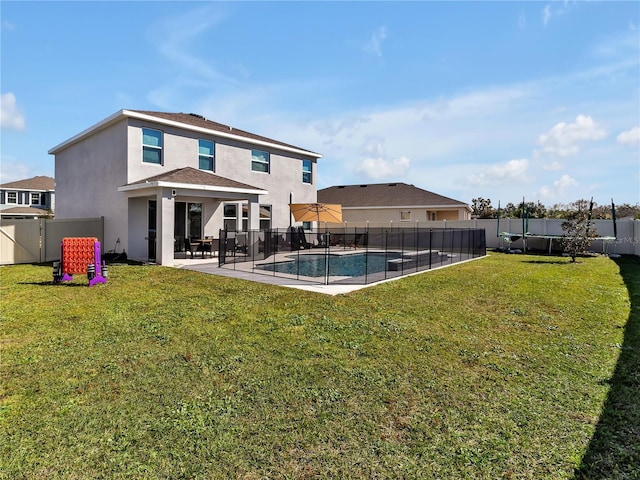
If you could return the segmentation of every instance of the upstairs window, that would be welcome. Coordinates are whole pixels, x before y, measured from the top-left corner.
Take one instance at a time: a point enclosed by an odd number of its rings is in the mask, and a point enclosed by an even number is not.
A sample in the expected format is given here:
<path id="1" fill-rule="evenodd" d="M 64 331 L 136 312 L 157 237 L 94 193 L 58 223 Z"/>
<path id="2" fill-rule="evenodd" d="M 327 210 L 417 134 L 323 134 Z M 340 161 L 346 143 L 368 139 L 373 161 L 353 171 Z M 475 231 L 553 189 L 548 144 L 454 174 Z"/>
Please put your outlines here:
<path id="1" fill-rule="evenodd" d="M 7 199 L 6 203 L 9 204 L 17 204 L 17 192 L 7 192 Z"/>
<path id="2" fill-rule="evenodd" d="M 303 160 L 302 165 L 302 182 L 307 184 L 311 184 L 312 182 L 312 162 L 309 160 Z"/>
<path id="3" fill-rule="evenodd" d="M 211 171 L 215 171 L 214 143 L 212 141 L 204 140 L 199 140 L 199 169 Z"/>
<path id="4" fill-rule="evenodd" d="M 142 130 L 143 140 L 143 157 L 142 159 L 144 163 L 162 164 L 162 154 L 163 140 L 161 131 L 143 128 Z"/>
<path id="5" fill-rule="evenodd" d="M 31 193 L 30 198 L 30 204 L 33 205 L 41 205 L 40 196 L 40 194 L 38 193 Z"/>
<path id="6" fill-rule="evenodd" d="M 270 172 L 270 155 L 268 152 L 256 150 L 252 150 L 252 171 L 268 173 Z"/>

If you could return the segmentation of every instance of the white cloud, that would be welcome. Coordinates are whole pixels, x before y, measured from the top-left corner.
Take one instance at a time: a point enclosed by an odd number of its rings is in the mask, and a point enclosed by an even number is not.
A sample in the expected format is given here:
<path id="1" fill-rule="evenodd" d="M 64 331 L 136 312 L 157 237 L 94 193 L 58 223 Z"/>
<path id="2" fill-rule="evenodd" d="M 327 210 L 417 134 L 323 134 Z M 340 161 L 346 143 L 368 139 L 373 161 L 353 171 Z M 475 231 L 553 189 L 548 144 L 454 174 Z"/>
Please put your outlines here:
<path id="1" fill-rule="evenodd" d="M 360 163 L 356 169 L 357 172 L 368 178 L 376 180 L 381 180 L 386 179 L 395 180 L 404 176 L 410 168 L 410 160 L 406 157 L 400 157 L 396 159 L 388 160 L 384 158 L 379 157 L 375 158 L 366 158 Z"/>
<path id="2" fill-rule="evenodd" d="M 554 7 L 552 12 L 551 4 L 547 4 L 544 8 L 542 13 L 544 26 L 546 26 L 552 16 L 559 16 L 567 13 L 575 2 L 576 1 L 572 1 L 566 0 L 563 2 L 553 2 Z"/>
<path id="3" fill-rule="evenodd" d="M 597 125 L 590 116 L 579 115 L 576 119 L 575 123 L 569 123 L 561 122 L 555 125 L 547 134 L 543 134 L 539 136 L 538 142 L 542 147 L 543 152 L 555 155 L 564 156 L 575 155 L 579 150 L 579 144 L 587 141 L 600 140 L 606 136 L 606 131 Z"/>
<path id="4" fill-rule="evenodd" d="M 551 162 L 553 163 L 541 165 L 544 170 L 559 170 L 563 168 L 564 166 L 558 162 L 556 161 Z"/>
<path id="5" fill-rule="evenodd" d="M 518 27 L 520 30 L 524 30 L 526 27 L 526 17 L 523 11 L 521 11 L 518 17 Z"/>
<path id="6" fill-rule="evenodd" d="M 203 8 L 189 11 L 180 16 L 173 16 L 158 22 L 152 30 L 152 35 L 158 43 L 159 52 L 176 66 L 182 74 L 192 75 L 203 80 L 227 78 L 220 75 L 218 71 L 210 65 L 210 63 L 190 53 L 190 45 L 204 33 L 222 20 L 222 16 L 214 8 L 205 7 Z"/>
<path id="7" fill-rule="evenodd" d="M 387 157 L 384 146 L 384 140 L 377 138 L 371 138 L 361 147 L 360 152 L 365 157 L 355 169 L 358 173 L 370 179 L 381 180 L 385 179 L 396 180 L 403 177 L 409 170 L 411 163 L 410 159 L 404 156 L 391 159 Z"/>
<path id="8" fill-rule="evenodd" d="M 1 26 L 2 30 L 10 31 L 14 31 L 16 29 L 15 25 L 8 21 L 4 20 L 3 22 L 2 20 Z"/>
<path id="9" fill-rule="evenodd" d="M 558 180 L 554 181 L 551 187 L 545 185 L 537 192 L 542 199 L 549 200 L 555 200 L 566 197 L 569 190 L 579 185 L 575 179 L 566 174 L 561 176 Z"/>
<path id="10" fill-rule="evenodd" d="M 0 128 L 10 130 L 20 131 L 25 129 L 25 117 L 18 107 L 15 96 L 12 92 L 0 95 Z"/>
<path id="11" fill-rule="evenodd" d="M 466 180 L 469 184 L 478 186 L 489 185 L 497 185 L 512 182 L 523 182 L 528 180 L 527 173 L 528 173 L 529 159 L 514 159 L 502 164 L 492 165 L 487 171 L 482 173 L 469 175 Z"/>
<path id="12" fill-rule="evenodd" d="M 551 10 L 550 5 L 547 4 L 544 8 L 543 11 L 543 22 L 545 26 L 547 25 L 552 14 L 551 15 Z"/>
<path id="13" fill-rule="evenodd" d="M 625 145 L 634 146 L 640 146 L 640 126 L 636 126 L 628 130 L 623 132 L 618 135 L 616 139 L 618 143 Z"/>
<path id="14" fill-rule="evenodd" d="M 15 157 L 3 155 L 0 159 L 0 184 L 6 183 L 23 179 L 33 176 L 30 172 L 30 168 L 25 164 L 19 162 Z"/>
<path id="15" fill-rule="evenodd" d="M 359 128 L 370 120 L 368 117 L 362 116 L 353 116 L 337 119 L 328 119 L 315 123 L 314 126 L 315 130 L 322 135 L 330 137 L 335 137 L 345 132 L 348 137 L 353 135 Z"/>
<path id="16" fill-rule="evenodd" d="M 373 33 L 371 37 L 368 41 L 364 46 L 365 52 L 374 54 L 376 56 L 381 58 L 383 56 L 382 49 L 382 45 L 383 41 L 387 38 L 387 30 L 385 26 L 381 26 Z"/>

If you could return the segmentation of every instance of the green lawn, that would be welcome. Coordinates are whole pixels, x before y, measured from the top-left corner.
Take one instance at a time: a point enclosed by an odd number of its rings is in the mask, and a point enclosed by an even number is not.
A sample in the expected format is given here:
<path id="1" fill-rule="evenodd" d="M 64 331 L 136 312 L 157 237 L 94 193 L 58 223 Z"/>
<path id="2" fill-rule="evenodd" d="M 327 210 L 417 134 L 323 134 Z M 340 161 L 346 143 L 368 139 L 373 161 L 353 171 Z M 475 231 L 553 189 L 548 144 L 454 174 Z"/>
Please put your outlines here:
<path id="1" fill-rule="evenodd" d="M 69 285 L 51 285 L 51 266 L 1 267 L 1 299 L 0 479 L 161 478 L 367 478 L 565 479 L 640 478 L 640 260 L 634 257 L 614 261 L 604 257 L 581 258 L 575 265 L 560 257 L 492 254 L 488 258 L 387 283 L 336 297 L 157 266 L 110 265 L 108 283 L 89 288 L 83 275 Z"/>

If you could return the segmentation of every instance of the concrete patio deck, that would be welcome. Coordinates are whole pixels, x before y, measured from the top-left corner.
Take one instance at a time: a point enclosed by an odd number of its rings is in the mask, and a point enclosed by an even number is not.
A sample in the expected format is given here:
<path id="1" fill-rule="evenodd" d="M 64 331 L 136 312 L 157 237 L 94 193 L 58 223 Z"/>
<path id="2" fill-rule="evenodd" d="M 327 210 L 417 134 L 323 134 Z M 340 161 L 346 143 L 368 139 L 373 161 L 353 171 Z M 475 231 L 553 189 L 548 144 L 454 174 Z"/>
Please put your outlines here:
<path id="1" fill-rule="evenodd" d="M 207 257 L 203 258 L 192 258 L 176 259 L 173 267 L 215 275 L 233 278 L 237 278 L 265 284 L 276 285 L 330 295 L 345 294 L 403 278 L 424 273 L 446 267 L 479 259 L 485 257 L 478 257 L 421 271 L 385 279 L 373 283 L 363 284 L 331 284 L 327 285 L 278 276 L 252 273 L 250 262 L 236 264 L 235 269 L 228 266 L 223 268 L 219 267 L 217 257 Z"/>

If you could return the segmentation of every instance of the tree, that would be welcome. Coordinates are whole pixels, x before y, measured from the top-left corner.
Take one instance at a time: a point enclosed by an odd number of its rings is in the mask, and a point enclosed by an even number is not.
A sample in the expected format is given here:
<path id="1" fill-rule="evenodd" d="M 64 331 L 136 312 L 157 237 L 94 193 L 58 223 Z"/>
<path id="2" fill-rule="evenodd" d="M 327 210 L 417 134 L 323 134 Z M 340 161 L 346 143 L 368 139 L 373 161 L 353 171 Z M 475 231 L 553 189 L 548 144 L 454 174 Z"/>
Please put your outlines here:
<path id="1" fill-rule="evenodd" d="M 491 204 L 491 199 L 486 199 L 479 197 L 472 199 L 472 208 L 473 212 L 472 214 L 475 218 L 479 218 L 483 219 L 488 218 L 493 218 L 493 208 Z"/>
<path id="2" fill-rule="evenodd" d="M 568 212 L 567 220 L 562 223 L 562 228 L 564 232 L 562 239 L 563 251 L 571 257 L 572 262 L 576 262 L 576 256 L 586 253 L 593 240 L 597 236 L 597 232 L 589 217 L 588 201 L 579 201 L 574 203 L 577 209 Z"/>

